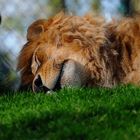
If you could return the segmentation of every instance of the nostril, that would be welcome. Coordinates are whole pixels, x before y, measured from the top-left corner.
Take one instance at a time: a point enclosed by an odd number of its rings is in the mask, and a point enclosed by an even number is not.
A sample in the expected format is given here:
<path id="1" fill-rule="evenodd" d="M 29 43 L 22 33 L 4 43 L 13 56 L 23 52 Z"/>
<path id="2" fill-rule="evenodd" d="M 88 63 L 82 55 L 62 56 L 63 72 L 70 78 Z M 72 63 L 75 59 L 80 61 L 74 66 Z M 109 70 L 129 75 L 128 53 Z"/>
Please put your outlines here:
<path id="1" fill-rule="evenodd" d="M 48 92 L 50 89 L 43 85 L 42 81 L 40 76 L 38 75 L 34 82 L 34 85 L 33 90 L 36 92 Z"/>
<path id="2" fill-rule="evenodd" d="M 42 87 L 44 92 L 46 92 L 50 91 L 50 89 L 44 86 Z"/>
<path id="3" fill-rule="evenodd" d="M 41 87 L 43 85 L 42 82 L 41 78 L 42 77 L 38 76 L 34 83 L 36 87 Z"/>

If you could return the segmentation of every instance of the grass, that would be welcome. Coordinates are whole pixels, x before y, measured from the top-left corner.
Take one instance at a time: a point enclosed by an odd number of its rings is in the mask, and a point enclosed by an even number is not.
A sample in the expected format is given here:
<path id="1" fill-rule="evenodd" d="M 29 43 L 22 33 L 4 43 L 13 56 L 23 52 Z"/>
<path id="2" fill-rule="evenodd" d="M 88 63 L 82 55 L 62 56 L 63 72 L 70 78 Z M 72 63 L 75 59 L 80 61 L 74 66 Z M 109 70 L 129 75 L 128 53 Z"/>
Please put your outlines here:
<path id="1" fill-rule="evenodd" d="M 109 140 L 136 140 L 140 139 L 140 88 L 130 85 L 126 86 L 120 86 L 113 89 L 109 89 L 97 88 L 91 89 L 87 88 L 75 89 L 70 88 L 70 89 L 65 88 L 58 92 L 50 95 L 47 95 L 42 93 L 34 94 L 30 92 L 20 93 L 15 93 L 9 92 L 8 94 L 0 96 L 0 140 L 68 140 Z"/>

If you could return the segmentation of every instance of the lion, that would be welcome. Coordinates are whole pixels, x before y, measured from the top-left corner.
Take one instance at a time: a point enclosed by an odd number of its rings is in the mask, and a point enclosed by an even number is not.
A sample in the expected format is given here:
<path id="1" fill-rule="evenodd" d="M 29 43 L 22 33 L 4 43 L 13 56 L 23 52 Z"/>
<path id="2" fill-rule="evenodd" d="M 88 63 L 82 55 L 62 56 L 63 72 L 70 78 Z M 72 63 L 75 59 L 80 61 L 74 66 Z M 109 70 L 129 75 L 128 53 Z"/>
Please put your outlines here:
<path id="1" fill-rule="evenodd" d="M 27 31 L 27 43 L 23 47 L 18 58 L 18 63 L 17 68 L 21 74 L 21 84 L 20 89 L 26 90 L 30 88 L 35 92 L 42 91 L 46 92 L 52 90 L 58 90 L 66 86 L 70 86 L 72 87 L 76 86 L 81 87 L 83 86 L 88 87 L 107 87 L 111 88 L 119 84 L 128 84 L 130 83 L 138 85 L 140 84 L 140 18 L 136 16 L 132 18 L 128 17 L 120 20 L 113 20 L 108 23 L 102 18 L 94 17 L 90 15 L 81 16 L 67 15 L 60 13 L 55 16 L 49 19 L 41 19 L 34 22 L 30 25 Z"/>

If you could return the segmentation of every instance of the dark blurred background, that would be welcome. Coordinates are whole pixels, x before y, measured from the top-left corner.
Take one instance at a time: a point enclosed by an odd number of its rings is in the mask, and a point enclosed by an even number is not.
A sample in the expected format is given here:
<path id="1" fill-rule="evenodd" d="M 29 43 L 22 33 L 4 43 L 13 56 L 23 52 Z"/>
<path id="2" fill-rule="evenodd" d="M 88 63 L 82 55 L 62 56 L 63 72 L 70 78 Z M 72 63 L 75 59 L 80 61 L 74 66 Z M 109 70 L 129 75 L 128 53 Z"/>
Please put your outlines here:
<path id="1" fill-rule="evenodd" d="M 18 57 L 19 52 L 23 45 L 26 41 L 26 31 L 29 25 L 34 21 L 40 18 L 47 18 L 54 15 L 60 11 L 62 10 L 70 14 L 83 15 L 87 13 L 92 13 L 95 15 L 101 15 L 105 17 L 107 21 L 110 21 L 112 17 L 118 19 L 122 17 L 123 16 L 131 16 L 136 13 L 139 13 L 140 9 L 140 0 L 22 0 L 24 1 L 16 0 L 0 0 L 0 12 L 1 16 L 0 35 L 0 87 L 0 91 L 10 90 L 13 89 L 17 89 L 17 88 L 19 84 L 19 75 L 16 71 L 17 55 Z"/>

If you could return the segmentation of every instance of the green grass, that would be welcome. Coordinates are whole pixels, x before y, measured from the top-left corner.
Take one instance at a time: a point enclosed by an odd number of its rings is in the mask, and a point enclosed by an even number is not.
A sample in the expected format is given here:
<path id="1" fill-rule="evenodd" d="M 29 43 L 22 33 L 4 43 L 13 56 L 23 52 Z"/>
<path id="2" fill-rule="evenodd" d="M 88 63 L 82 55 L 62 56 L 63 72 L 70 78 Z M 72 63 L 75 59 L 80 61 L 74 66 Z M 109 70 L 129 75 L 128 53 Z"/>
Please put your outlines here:
<path id="1" fill-rule="evenodd" d="M 130 85 L 126 86 L 120 86 L 116 88 L 112 89 L 95 88 L 91 89 L 90 88 L 74 89 L 63 89 L 55 94 L 48 95 L 41 93 L 37 94 L 29 93 L 9 93 L 5 95 L 0 96 L 0 140 L 58 140 L 82 140 L 80 139 L 87 140 L 136 140 L 140 139 L 140 88 Z"/>

